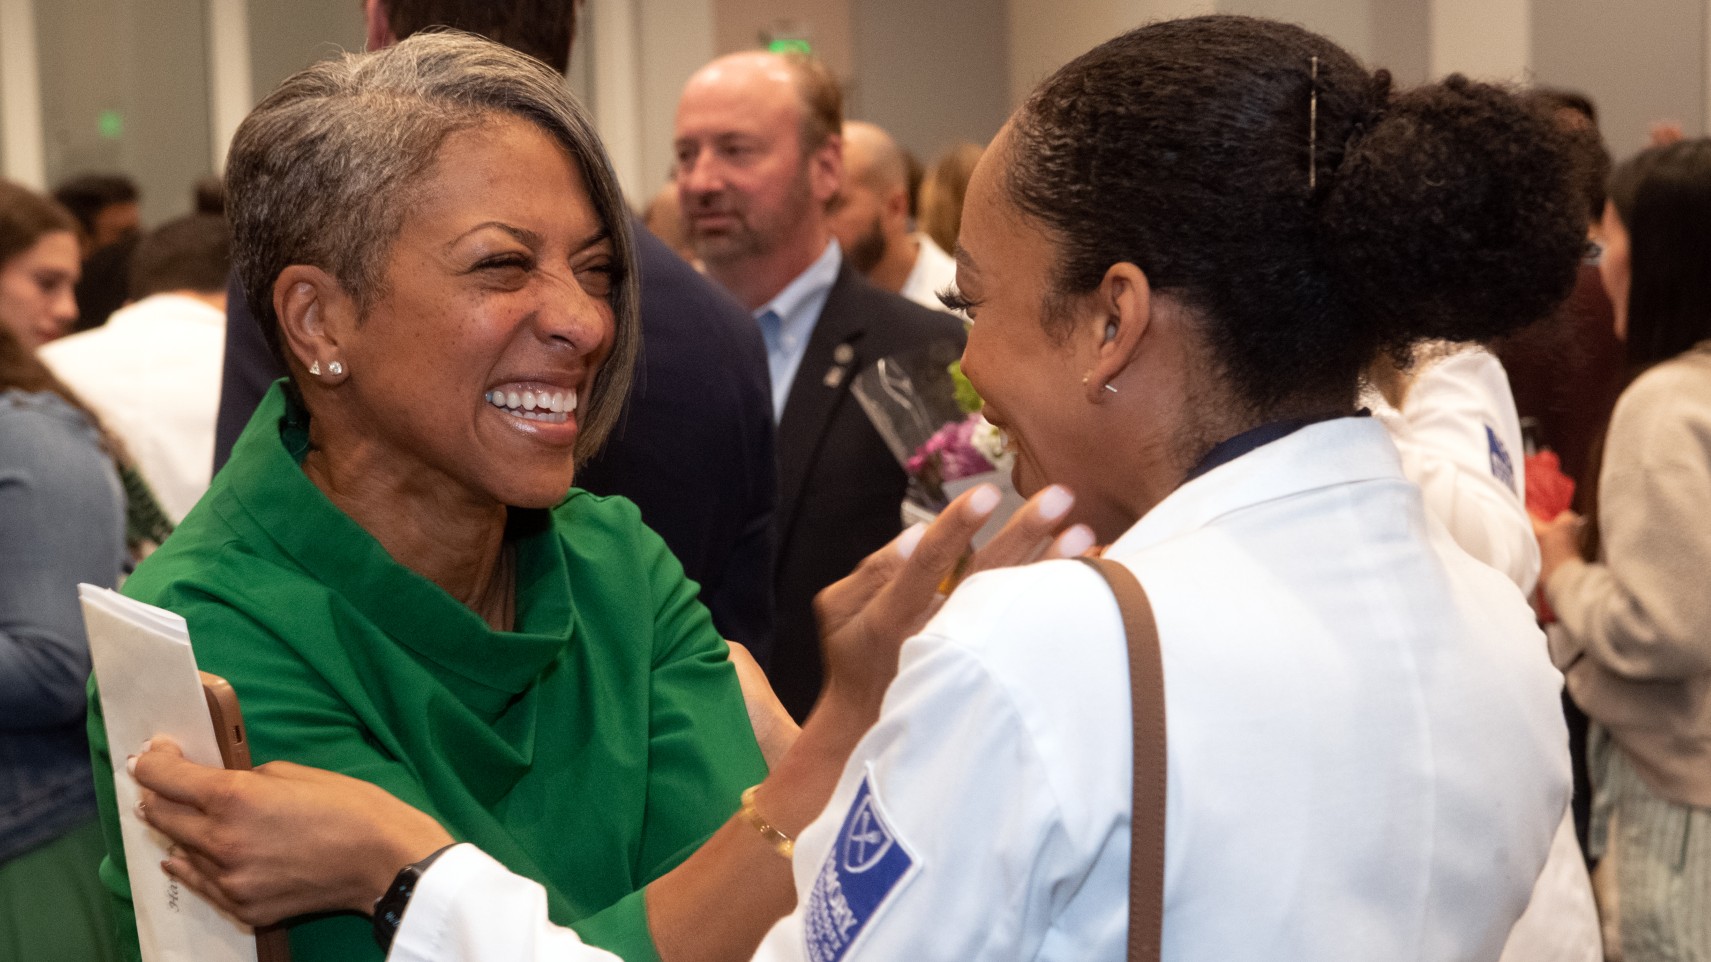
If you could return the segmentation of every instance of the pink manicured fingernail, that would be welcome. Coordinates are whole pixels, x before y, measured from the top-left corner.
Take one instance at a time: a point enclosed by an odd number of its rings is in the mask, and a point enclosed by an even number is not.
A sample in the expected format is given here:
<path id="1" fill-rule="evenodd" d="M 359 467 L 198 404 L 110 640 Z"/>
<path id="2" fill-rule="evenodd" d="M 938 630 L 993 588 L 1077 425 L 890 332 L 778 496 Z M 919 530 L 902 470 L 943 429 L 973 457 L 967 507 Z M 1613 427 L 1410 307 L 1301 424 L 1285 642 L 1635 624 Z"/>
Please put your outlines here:
<path id="1" fill-rule="evenodd" d="M 1060 557 L 1069 558 L 1078 557 L 1092 547 L 1095 541 L 1095 537 L 1091 529 L 1084 525 L 1076 525 L 1066 531 L 1059 539 L 1057 550 Z"/>
<path id="2" fill-rule="evenodd" d="M 127 757 L 126 765 L 127 773 L 134 777 L 135 775 L 137 764 L 137 755 L 131 755 Z"/>
<path id="3" fill-rule="evenodd" d="M 969 509 L 979 517 L 990 513 L 997 507 L 1002 497 L 999 491 L 995 486 L 988 484 L 983 484 L 976 488 L 969 502 Z"/>
<path id="4" fill-rule="evenodd" d="M 138 756 L 151 750 L 152 746 L 152 737 L 143 743 L 142 744 L 137 751 Z"/>
<path id="5" fill-rule="evenodd" d="M 898 538 L 896 543 L 899 556 L 906 560 L 914 553 L 926 530 L 926 525 L 917 523 L 904 531 Z"/>
<path id="6" fill-rule="evenodd" d="M 1057 485 L 1051 485 L 1041 496 L 1038 507 L 1041 518 L 1048 521 L 1054 521 L 1063 516 L 1074 503 L 1073 495 L 1064 487 Z"/>

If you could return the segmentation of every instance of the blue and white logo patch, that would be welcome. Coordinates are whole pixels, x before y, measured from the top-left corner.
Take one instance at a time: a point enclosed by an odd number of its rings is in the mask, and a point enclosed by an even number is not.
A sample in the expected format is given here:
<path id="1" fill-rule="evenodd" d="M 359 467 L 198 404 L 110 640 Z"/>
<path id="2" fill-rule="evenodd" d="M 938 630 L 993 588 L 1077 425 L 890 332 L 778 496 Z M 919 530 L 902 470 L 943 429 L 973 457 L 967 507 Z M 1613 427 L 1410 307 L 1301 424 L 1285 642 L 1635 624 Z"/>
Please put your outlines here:
<path id="1" fill-rule="evenodd" d="M 1510 453 L 1489 425 L 1485 425 L 1485 431 L 1487 436 L 1490 456 L 1490 467 L 1493 474 L 1497 479 L 1512 490 L 1516 490 L 1514 468 Z"/>
<path id="2" fill-rule="evenodd" d="M 804 913 L 804 938 L 808 958 L 814 962 L 839 962 L 913 867 L 915 862 L 896 833 L 887 822 L 870 787 L 870 778 L 863 778 L 832 848 L 815 882 Z"/>

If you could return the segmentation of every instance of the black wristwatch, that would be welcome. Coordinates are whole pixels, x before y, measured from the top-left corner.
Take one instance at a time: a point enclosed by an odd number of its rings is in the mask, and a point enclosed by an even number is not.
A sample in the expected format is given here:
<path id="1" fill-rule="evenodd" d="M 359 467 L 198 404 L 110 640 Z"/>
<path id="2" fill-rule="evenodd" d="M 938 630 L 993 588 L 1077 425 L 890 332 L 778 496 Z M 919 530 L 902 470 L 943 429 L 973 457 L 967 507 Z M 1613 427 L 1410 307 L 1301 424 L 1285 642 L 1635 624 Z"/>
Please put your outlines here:
<path id="1" fill-rule="evenodd" d="M 372 920 L 372 929 L 375 940 L 384 953 L 389 951 L 407 907 L 419 880 L 431 864 L 452 846 L 447 845 L 419 861 L 406 866 L 400 870 L 385 892 L 375 903 Z"/>

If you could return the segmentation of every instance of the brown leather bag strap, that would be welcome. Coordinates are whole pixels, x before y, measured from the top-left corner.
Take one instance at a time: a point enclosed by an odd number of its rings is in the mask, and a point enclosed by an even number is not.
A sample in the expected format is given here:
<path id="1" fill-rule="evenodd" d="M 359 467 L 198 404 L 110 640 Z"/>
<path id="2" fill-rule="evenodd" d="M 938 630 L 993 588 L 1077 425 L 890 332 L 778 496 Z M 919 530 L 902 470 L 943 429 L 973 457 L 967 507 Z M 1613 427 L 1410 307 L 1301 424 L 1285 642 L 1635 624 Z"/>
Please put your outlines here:
<path id="1" fill-rule="evenodd" d="M 1107 581 L 1118 603 L 1128 641 L 1133 729 L 1133 783 L 1131 807 L 1131 850 L 1128 947 L 1128 962 L 1155 962 L 1160 958 L 1164 894 L 1167 752 L 1164 686 L 1158 631 L 1147 593 L 1128 567 L 1106 558 L 1081 558 Z"/>

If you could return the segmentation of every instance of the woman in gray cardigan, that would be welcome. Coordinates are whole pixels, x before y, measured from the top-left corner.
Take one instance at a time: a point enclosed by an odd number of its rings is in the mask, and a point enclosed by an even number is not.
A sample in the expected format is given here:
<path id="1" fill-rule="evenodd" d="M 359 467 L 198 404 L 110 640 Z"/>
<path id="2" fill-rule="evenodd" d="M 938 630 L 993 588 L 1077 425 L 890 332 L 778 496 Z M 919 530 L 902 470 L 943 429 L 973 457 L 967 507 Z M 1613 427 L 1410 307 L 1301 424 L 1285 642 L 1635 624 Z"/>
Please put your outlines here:
<path id="1" fill-rule="evenodd" d="M 1616 935 L 1625 962 L 1711 959 L 1711 704 L 1711 140 L 1700 138 L 1646 151 L 1614 172 L 1603 222 L 1602 280 L 1613 301 L 1616 331 L 1624 340 L 1632 380 L 1616 404 L 1606 438 L 1597 496 L 1597 562 L 1582 561 L 1579 548 L 1583 519 L 1568 512 L 1539 529 L 1545 593 L 1561 624 L 1552 635 L 1552 654 L 1573 697 L 1595 723 L 1591 754 L 1595 794 L 1591 852 L 1605 859 L 1600 868 L 1608 942 Z"/>

